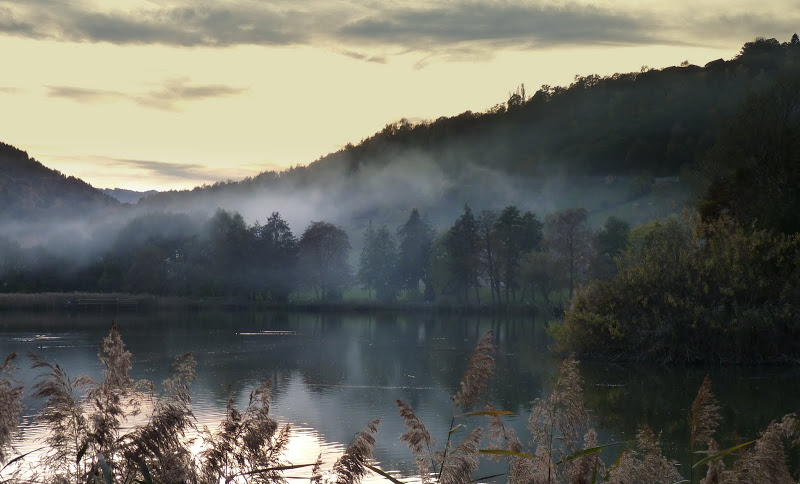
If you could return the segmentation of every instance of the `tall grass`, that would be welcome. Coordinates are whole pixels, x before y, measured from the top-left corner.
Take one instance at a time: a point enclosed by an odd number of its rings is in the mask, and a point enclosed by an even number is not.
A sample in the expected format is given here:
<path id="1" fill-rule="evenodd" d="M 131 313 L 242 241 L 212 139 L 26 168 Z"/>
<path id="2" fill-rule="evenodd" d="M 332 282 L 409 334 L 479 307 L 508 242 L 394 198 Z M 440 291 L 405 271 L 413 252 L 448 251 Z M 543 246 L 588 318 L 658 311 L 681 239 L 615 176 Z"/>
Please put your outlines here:
<path id="1" fill-rule="evenodd" d="M 23 388 L 21 384 L 12 377 L 15 368 L 14 361 L 17 357 L 17 353 L 11 353 L 5 359 L 2 365 L 0 365 L 0 466 L 4 466 L 9 456 L 8 453 L 12 439 L 17 429 L 19 420 L 23 409 Z"/>
<path id="2" fill-rule="evenodd" d="M 191 408 L 191 385 L 195 378 L 195 360 L 191 354 L 177 355 L 159 393 L 149 381 L 134 381 L 130 376 L 131 358 L 115 325 L 97 353 L 104 367 L 102 381 L 70 376 L 58 365 L 31 354 L 33 367 L 41 372 L 33 388 L 33 395 L 46 403 L 36 419 L 48 429 L 42 453 L 18 455 L 11 445 L 22 411 L 23 386 L 13 378 L 15 353 L 9 356 L 0 368 L 0 483 L 146 483 L 286 483 L 294 469 L 309 468 L 311 484 L 356 484 L 371 472 L 397 484 L 399 479 L 374 465 L 373 452 L 380 419 L 371 420 L 355 437 L 332 467 L 323 470 L 321 457 L 314 462 L 291 463 L 286 456 L 291 427 L 280 424 L 270 416 L 271 383 L 265 382 L 253 389 L 246 407 L 240 410 L 229 394 L 225 415 L 216 429 L 198 429 Z M 797 483 L 798 476 L 788 463 L 797 461 L 800 444 L 800 421 L 793 413 L 772 424 L 757 439 L 720 451 L 714 435 L 720 423 L 719 406 L 706 377 L 690 409 L 688 438 L 694 457 L 689 481 L 682 481 L 675 462 L 662 455 L 659 434 L 642 425 L 634 441 L 600 444 L 585 408 L 578 361 L 569 357 L 561 365 L 549 393 L 531 402 L 530 441 L 525 443 L 502 421 L 509 413 L 481 400 L 494 374 L 494 349 L 491 330 L 479 341 L 467 364 L 458 389 L 454 395 L 451 425 L 440 446 L 411 407 L 398 399 L 399 414 L 408 429 L 399 439 L 406 443 L 418 466 L 417 479 L 424 483 L 463 484 L 502 477 L 512 484 L 676 483 L 689 482 L 733 484 L 746 483 Z M 508 470 L 499 476 L 476 476 L 481 457 L 508 461 Z M 602 462 L 601 453 L 613 451 L 617 458 L 611 463 Z M 487 430 L 472 423 L 486 419 Z M 199 450 L 191 435 L 200 434 Z"/>

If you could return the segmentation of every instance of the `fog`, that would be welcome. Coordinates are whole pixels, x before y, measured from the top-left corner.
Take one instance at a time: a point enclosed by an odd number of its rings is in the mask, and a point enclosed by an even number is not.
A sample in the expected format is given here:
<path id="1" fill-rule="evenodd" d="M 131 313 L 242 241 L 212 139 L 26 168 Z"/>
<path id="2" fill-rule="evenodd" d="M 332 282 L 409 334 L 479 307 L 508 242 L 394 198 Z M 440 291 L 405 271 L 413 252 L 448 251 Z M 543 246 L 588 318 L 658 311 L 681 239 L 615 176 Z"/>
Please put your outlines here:
<path id="1" fill-rule="evenodd" d="M 354 268 L 362 242 L 362 235 L 370 221 L 377 227 L 386 226 L 392 234 L 407 220 L 412 209 L 416 208 L 438 234 L 452 225 L 467 203 L 476 214 L 483 210 L 499 210 L 513 204 L 523 211 L 531 211 L 542 221 L 547 214 L 570 208 L 586 207 L 591 214 L 590 223 L 598 227 L 611 213 L 633 222 L 655 216 L 653 208 L 632 206 L 629 202 L 630 179 L 598 176 L 575 177 L 551 168 L 547 175 L 531 176 L 510 175 L 469 152 L 469 147 L 437 149 L 436 155 L 422 149 L 384 150 L 372 158 L 360 157 L 358 163 L 348 151 L 335 153 L 307 166 L 293 168 L 280 173 L 269 172 L 237 182 L 223 182 L 190 190 L 150 194 L 134 205 L 124 203 L 71 214 L 67 210 L 33 219 L 6 219 L 0 234 L 0 273 L 22 267 L 27 270 L 57 271 L 64 278 L 93 264 L 100 265 L 113 249 L 120 258 L 133 243 L 119 238 L 132 238 L 130 225 L 133 220 L 147 218 L 147 222 L 137 225 L 135 239 L 142 243 L 153 241 L 168 253 L 170 249 L 162 242 L 171 238 L 207 238 L 207 221 L 220 209 L 240 214 L 248 226 L 265 222 L 271 213 L 278 212 L 298 239 L 312 221 L 324 221 L 340 226 L 348 235 L 351 243 L 350 264 Z M 99 277 L 99 267 L 93 277 Z"/>

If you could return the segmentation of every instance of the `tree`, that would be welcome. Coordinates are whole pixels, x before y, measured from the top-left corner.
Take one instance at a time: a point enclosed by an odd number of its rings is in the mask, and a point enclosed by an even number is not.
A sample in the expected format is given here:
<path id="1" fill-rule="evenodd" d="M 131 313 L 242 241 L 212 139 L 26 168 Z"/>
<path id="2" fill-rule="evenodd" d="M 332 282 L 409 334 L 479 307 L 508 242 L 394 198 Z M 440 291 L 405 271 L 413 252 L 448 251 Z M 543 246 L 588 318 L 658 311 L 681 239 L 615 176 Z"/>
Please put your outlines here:
<path id="1" fill-rule="evenodd" d="M 304 232 L 299 242 L 300 258 L 302 272 L 306 279 L 316 290 L 320 300 L 327 301 L 341 298 L 341 292 L 350 279 L 350 271 L 347 261 L 348 254 L 351 248 L 347 234 L 340 228 L 330 223 L 324 222 L 312 222 Z"/>
<path id="2" fill-rule="evenodd" d="M 777 230 L 788 234 L 800 231 L 800 80 L 794 75 L 781 79 L 762 93 L 751 95 L 742 106 L 731 126 L 700 165 L 703 175 L 699 189 L 700 197 L 698 209 L 704 219 L 711 220 L 723 215 L 732 217 L 742 224 Z"/>
<path id="3" fill-rule="evenodd" d="M 363 243 L 359 258 L 359 266 L 357 276 L 358 280 L 367 291 L 370 298 L 371 292 L 376 285 L 376 272 L 374 264 L 374 256 L 375 230 L 371 219 L 363 234 Z"/>
<path id="4" fill-rule="evenodd" d="M 484 276 L 489 280 L 491 292 L 492 304 L 500 303 L 500 296 L 498 266 L 497 261 L 497 248 L 499 244 L 495 228 L 497 220 L 497 213 L 490 210 L 483 210 L 478 220 L 478 238 L 480 246 L 481 262 Z"/>
<path id="5" fill-rule="evenodd" d="M 542 239 L 542 225 L 530 211 L 522 215 L 517 207 L 512 205 L 505 208 L 498 217 L 494 228 L 498 242 L 497 255 L 497 260 L 499 267 L 498 273 L 505 287 L 505 297 L 506 303 L 516 299 L 516 290 L 519 286 L 518 278 L 520 261 L 523 254 L 539 247 Z"/>
<path id="6" fill-rule="evenodd" d="M 432 293 L 432 284 L 427 275 L 434 235 L 433 229 L 421 216 L 417 209 L 413 209 L 407 222 L 398 230 L 399 243 L 398 277 L 401 287 L 410 292 L 417 291 L 421 280 L 425 284 L 426 299 L 431 299 Z"/>
<path id="7" fill-rule="evenodd" d="M 463 213 L 448 231 L 444 241 L 447 253 L 450 277 L 455 286 L 459 298 L 465 301 L 469 299 L 468 293 L 470 288 L 474 288 L 476 300 L 480 304 L 479 285 L 480 257 L 480 250 L 478 228 L 478 223 L 468 205 L 465 204 Z"/>
<path id="8" fill-rule="evenodd" d="M 618 274 L 610 279 L 592 281 L 578 291 L 567 310 L 563 326 L 554 331 L 563 350 L 584 355 L 641 359 L 663 362 L 743 362 L 790 361 L 800 355 L 800 311 L 796 302 L 800 296 L 800 237 L 754 227 L 744 227 L 724 218 L 707 222 L 686 220 L 672 217 L 633 227 L 630 236 L 630 246 L 622 255 Z"/>
<path id="9" fill-rule="evenodd" d="M 359 262 L 358 278 L 367 290 L 375 289 L 377 299 L 386 302 L 394 301 L 397 291 L 396 275 L 397 255 L 397 247 L 388 229 L 384 225 L 376 231 L 371 220 L 364 234 L 364 241 Z"/>
<path id="10" fill-rule="evenodd" d="M 298 243 L 288 224 L 278 212 L 272 212 L 264 226 L 256 225 L 255 229 L 257 233 L 256 242 L 258 249 L 258 260 L 256 265 L 259 272 L 257 280 L 261 280 L 271 300 L 285 302 L 295 285 L 296 272 L 298 260 Z"/>
<path id="11" fill-rule="evenodd" d="M 550 296 L 558 289 L 563 287 L 564 281 L 563 273 L 561 266 L 551 252 L 533 251 L 526 254 L 522 259 L 521 264 L 520 275 L 522 282 L 530 287 L 531 291 L 531 299 L 534 300 L 537 292 L 542 295 L 545 304 L 550 305 Z"/>
<path id="12" fill-rule="evenodd" d="M 590 239 L 590 234 L 587 224 L 588 213 L 584 208 L 566 210 L 562 212 L 549 215 L 546 220 L 547 245 L 561 264 L 568 276 L 569 298 L 573 297 L 575 284 L 582 276 L 585 271 L 590 251 L 589 243 Z"/>
<path id="13" fill-rule="evenodd" d="M 592 250 L 593 254 L 588 271 L 593 279 L 606 279 L 616 274 L 617 270 L 615 259 L 623 253 L 628 245 L 628 239 L 630 232 L 630 228 L 629 224 L 614 216 L 610 216 L 605 222 L 603 226 L 595 233 L 592 239 Z"/>
<path id="14" fill-rule="evenodd" d="M 800 45 L 800 38 L 799 38 L 797 33 L 794 33 L 790 41 L 790 45 L 795 46 Z"/>
<path id="15" fill-rule="evenodd" d="M 691 248 L 692 240 L 692 231 L 686 220 L 673 216 L 656 220 L 636 226 L 630 232 L 628 238 L 629 242 L 623 262 L 624 267 L 637 266 L 653 274 L 658 274 L 659 272 L 672 273 L 672 268 L 681 262 L 684 253 Z M 667 277 L 663 275 L 664 283 Z"/>
<path id="16" fill-rule="evenodd" d="M 241 214 L 219 209 L 206 225 L 208 248 L 209 264 L 217 286 L 216 292 L 222 292 L 228 294 L 244 291 L 248 286 L 247 281 L 249 272 L 247 262 L 252 250 L 252 234 L 249 230 Z"/>

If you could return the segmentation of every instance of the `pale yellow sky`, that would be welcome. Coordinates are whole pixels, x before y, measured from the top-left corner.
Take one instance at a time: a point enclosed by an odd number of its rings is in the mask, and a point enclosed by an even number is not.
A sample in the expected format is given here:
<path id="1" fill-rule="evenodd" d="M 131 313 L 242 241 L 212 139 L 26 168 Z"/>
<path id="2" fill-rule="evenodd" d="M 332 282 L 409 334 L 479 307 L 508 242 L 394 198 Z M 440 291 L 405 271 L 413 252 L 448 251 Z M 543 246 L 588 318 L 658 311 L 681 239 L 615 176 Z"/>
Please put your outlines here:
<path id="1" fill-rule="evenodd" d="M 700 65 L 717 58 L 732 58 L 744 42 L 760 35 L 787 41 L 800 17 L 791 2 L 720 1 L 671 2 L 589 1 L 574 3 L 542 2 L 448 1 L 432 7 L 420 2 L 397 3 L 296 1 L 292 2 L 242 0 L 210 3 L 184 0 L 104 2 L 44 0 L 0 1 L 0 51 L 4 54 L 0 83 L 0 140 L 25 150 L 46 165 L 99 186 L 138 189 L 188 188 L 206 182 L 242 178 L 269 169 L 308 163 L 350 142 L 355 143 L 401 117 L 417 120 L 484 110 L 502 101 L 522 82 L 531 94 L 542 84 L 567 85 L 576 74 L 608 74 L 678 64 L 685 59 Z"/>

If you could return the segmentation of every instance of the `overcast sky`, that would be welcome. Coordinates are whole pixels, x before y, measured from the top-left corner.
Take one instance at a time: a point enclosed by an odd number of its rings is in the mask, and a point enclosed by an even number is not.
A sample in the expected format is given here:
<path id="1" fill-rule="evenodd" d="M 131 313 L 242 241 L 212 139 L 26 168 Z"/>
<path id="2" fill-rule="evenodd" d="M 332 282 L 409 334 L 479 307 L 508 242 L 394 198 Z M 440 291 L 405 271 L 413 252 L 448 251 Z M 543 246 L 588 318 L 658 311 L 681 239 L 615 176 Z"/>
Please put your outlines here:
<path id="1" fill-rule="evenodd" d="M 734 57 L 743 43 L 761 35 L 787 41 L 800 26 L 800 10 L 794 0 L 709 0 L 633 1 L 629 0 L 539 1 L 456 0 L 395 2 L 359 0 L 106 0 L 0 0 L 0 140 L 26 150 L 44 164 L 99 186 L 138 189 L 186 188 L 223 179 L 239 179 L 266 170 L 310 162 L 350 142 L 355 143 L 401 117 L 417 120 L 486 109 L 504 100 L 522 82 L 530 94 L 543 84 L 566 85 L 578 74 L 638 71 L 641 66 L 661 67 L 687 61 L 701 65 L 713 59 Z"/>

